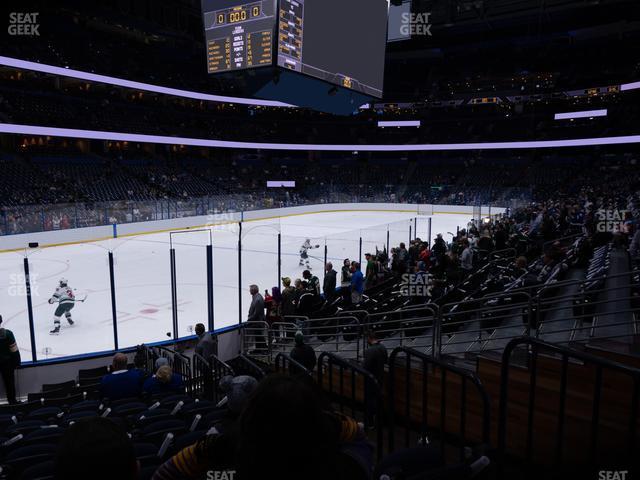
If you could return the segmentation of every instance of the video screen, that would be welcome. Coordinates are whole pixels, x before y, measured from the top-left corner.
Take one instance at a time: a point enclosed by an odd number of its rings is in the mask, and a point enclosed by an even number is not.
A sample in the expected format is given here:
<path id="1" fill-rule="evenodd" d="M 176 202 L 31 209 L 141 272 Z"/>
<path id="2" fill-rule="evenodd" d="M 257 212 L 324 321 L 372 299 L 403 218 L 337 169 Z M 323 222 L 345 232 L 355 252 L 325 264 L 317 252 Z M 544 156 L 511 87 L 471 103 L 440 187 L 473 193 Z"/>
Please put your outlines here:
<path id="1" fill-rule="evenodd" d="M 387 29 L 388 4 L 386 0 L 280 0 L 278 23 L 278 66 L 305 74 L 376 97 L 382 97 Z"/>

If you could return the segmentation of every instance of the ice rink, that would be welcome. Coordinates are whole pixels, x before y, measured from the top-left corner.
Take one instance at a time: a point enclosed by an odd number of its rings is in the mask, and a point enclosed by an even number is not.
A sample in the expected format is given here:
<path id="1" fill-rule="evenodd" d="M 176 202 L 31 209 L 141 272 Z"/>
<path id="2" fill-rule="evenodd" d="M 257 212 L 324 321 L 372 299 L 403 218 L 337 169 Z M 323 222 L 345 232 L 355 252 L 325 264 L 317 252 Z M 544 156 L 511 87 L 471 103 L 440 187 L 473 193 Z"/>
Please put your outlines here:
<path id="1" fill-rule="evenodd" d="M 38 360 L 113 349 L 114 343 L 108 259 L 108 250 L 114 253 L 119 348 L 168 339 L 172 332 L 172 318 L 169 241 L 171 233 L 165 232 L 88 243 L 28 250 L 31 277 L 36 347 Z M 343 258 L 358 259 L 362 237 L 362 255 L 386 248 L 388 230 L 391 248 L 409 240 L 409 228 L 417 228 L 417 237 L 427 239 L 428 217 L 398 212 L 354 212 L 308 214 L 242 223 L 242 319 L 246 317 L 250 301 L 248 286 L 254 282 L 263 291 L 277 285 L 277 236 L 281 233 L 282 253 L 282 275 L 299 279 L 304 268 L 299 266 L 299 248 L 307 237 L 316 249 L 310 250 L 312 271 L 322 280 L 324 249 L 326 244 L 328 258 L 339 272 Z M 172 235 L 176 258 L 177 295 L 179 336 L 190 336 L 196 322 L 207 324 L 206 265 L 206 250 L 211 230 L 214 247 L 214 321 L 216 330 L 239 322 L 238 277 L 238 250 L 239 224 L 209 226 L 206 230 Z M 4 318 L 3 326 L 14 332 L 24 361 L 31 360 L 28 317 L 24 281 L 23 252 L 0 253 L 0 313 Z M 78 299 L 88 295 L 84 303 L 77 302 L 72 312 L 75 325 L 70 327 L 63 318 L 61 335 L 50 335 L 55 307 L 47 302 L 62 277 L 67 278 Z M 458 226 L 463 229 L 471 219 L 470 215 L 437 214 L 432 217 L 432 237 L 442 232 L 448 242 Z"/>

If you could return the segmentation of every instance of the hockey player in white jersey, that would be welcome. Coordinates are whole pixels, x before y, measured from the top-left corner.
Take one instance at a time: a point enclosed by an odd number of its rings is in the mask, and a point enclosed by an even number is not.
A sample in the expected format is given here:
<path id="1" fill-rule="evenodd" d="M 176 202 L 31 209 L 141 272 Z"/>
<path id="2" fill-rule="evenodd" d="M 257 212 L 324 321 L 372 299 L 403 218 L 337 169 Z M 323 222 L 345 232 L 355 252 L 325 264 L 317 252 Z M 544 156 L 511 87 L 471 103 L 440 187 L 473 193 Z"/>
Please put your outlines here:
<path id="1" fill-rule="evenodd" d="M 69 325 L 73 325 L 74 323 L 72 319 L 71 312 L 75 305 L 76 300 L 74 292 L 68 285 L 68 281 L 64 278 L 59 281 L 59 285 L 53 295 L 49 300 L 49 304 L 59 303 L 54 314 L 54 328 L 49 333 L 53 335 L 58 334 L 60 330 L 61 317 L 64 315 Z"/>
<path id="2" fill-rule="evenodd" d="M 303 266 L 310 270 L 312 269 L 309 263 L 309 259 L 308 250 L 316 248 L 319 248 L 319 245 L 314 245 L 316 246 L 311 245 L 310 239 L 306 239 L 302 246 L 300 248 L 300 259 L 299 266 Z"/>

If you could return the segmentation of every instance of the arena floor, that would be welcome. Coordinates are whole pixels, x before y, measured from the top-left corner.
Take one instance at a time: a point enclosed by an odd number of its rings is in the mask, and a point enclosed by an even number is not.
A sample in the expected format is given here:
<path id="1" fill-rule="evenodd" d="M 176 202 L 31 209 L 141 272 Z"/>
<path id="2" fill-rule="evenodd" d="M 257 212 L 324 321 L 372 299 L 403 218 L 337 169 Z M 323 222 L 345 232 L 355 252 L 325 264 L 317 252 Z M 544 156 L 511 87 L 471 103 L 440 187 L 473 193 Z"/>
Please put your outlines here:
<path id="1" fill-rule="evenodd" d="M 168 339 L 172 324 L 169 241 L 171 233 L 165 232 L 90 243 L 53 247 L 29 251 L 37 355 L 39 360 L 114 349 L 108 260 L 108 250 L 114 251 L 119 348 Z M 391 248 L 409 240 L 409 226 L 414 227 L 415 214 L 396 212 L 332 212 L 300 215 L 244 223 L 242 235 L 242 314 L 244 320 L 250 303 L 249 285 L 256 283 L 262 292 L 277 284 L 277 234 L 282 236 L 282 275 L 293 279 L 301 277 L 299 248 L 307 237 L 316 248 L 310 251 L 310 266 L 321 279 L 325 244 L 328 257 L 338 272 L 343 258 L 358 259 L 360 236 L 363 242 L 362 254 L 385 248 L 388 228 Z M 209 241 L 209 230 L 173 235 L 176 260 L 179 336 L 191 335 L 195 323 L 207 323 L 206 268 L 206 246 Z M 214 313 L 216 329 L 236 324 L 239 316 L 238 291 L 238 224 L 212 226 L 214 249 Z M 24 361 L 31 359 L 28 318 L 24 284 L 23 252 L 0 253 L 0 305 L 5 327 L 14 331 Z M 84 303 L 77 302 L 72 312 L 75 325 L 70 327 L 63 318 L 61 335 L 50 335 L 55 307 L 47 302 L 63 276 L 76 291 L 76 298 L 87 297 Z M 457 227 L 464 228 L 470 219 L 469 215 L 444 214 L 432 216 L 432 237 L 439 233 L 455 232 Z M 427 239 L 428 217 L 417 217 L 417 237 Z"/>

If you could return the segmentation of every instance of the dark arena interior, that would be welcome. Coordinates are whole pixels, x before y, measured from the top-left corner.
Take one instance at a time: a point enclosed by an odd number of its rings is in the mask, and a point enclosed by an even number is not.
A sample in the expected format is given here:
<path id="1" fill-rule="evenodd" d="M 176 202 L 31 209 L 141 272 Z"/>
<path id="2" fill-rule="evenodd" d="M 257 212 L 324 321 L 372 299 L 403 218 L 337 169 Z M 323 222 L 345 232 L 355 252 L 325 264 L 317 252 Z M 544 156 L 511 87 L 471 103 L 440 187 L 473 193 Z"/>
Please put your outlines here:
<path id="1" fill-rule="evenodd" d="M 640 480 L 640 1 L 624 0 L 3 0 L 0 68 L 0 480 L 360 480 L 529 479 Z"/>

